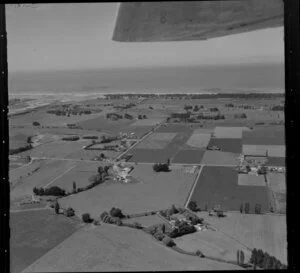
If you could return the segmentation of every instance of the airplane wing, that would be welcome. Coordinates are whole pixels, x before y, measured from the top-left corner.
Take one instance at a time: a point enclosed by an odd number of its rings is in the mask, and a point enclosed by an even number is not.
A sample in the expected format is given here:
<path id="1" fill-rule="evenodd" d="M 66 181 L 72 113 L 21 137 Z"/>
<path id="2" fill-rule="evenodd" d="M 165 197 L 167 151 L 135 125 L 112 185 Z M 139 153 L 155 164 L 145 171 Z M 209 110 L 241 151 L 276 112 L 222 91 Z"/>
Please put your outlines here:
<path id="1" fill-rule="evenodd" d="M 283 17 L 284 13 L 283 4 L 283 0 L 240 0 L 238 1 L 193 1 L 171 2 L 133 2 L 121 3 L 118 8 L 115 26 L 112 39 L 115 41 L 126 42 L 144 42 L 175 41 L 202 40 L 261 29 L 272 27 L 277 27 L 283 25 Z"/>

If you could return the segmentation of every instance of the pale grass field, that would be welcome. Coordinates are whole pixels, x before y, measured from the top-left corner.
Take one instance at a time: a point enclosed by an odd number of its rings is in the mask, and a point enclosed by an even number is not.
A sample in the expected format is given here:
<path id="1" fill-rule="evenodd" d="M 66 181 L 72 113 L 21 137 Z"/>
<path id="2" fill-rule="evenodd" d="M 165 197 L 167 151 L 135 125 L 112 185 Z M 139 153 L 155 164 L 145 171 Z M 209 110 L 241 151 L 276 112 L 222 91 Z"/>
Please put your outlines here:
<path id="1" fill-rule="evenodd" d="M 41 125 L 46 126 L 65 126 L 66 124 L 73 123 L 81 122 L 86 120 L 95 118 L 96 117 L 103 116 L 104 114 L 103 112 L 99 113 L 95 113 L 88 115 L 70 115 L 70 117 L 64 116 L 57 116 L 54 114 L 49 114 L 45 112 L 48 110 L 41 109 L 39 110 L 22 115 L 18 115 L 16 116 L 10 117 L 10 125 L 13 125 L 12 126 L 21 124 L 25 126 L 32 126 L 33 121 L 38 121 Z"/>
<path id="2" fill-rule="evenodd" d="M 163 149 L 174 139 L 177 134 L 175 133 L 153 133 L 148 137 L 136 146 L 136 148 L 147 149 Z"/>
<path id="3" fill-rule="evenodd" d="M 193 133 L 190 137 L 186 143 L 186 145 L 199 148 L 206 148 L 210 140 L 211 136 L 211 134 L 197 133 Z"/>
<path id="4" fill-rule="evenodd" d="M 77 231 L 60 244 L 51 250 L 24 270 L 23 272 L 50 272 L 59 271 L 63 272 L 90 271 L 133 271 L 182 270 L 220 270 L 239 269 L 239 267 L 233 265 L 215 262 L 197 257 L 188 256 L 177 253 L 154 240 L 150 235 L 146 234 L 142 231 L 123 227 L 118 227 L 111 225 L 103 225 L 96 227 L 90 225 Z"/>
<path id="5" fill-rule="evenodd" d="M 216 165 L 238 165 L 238 158 L 239 154 L 232 153 L 219 151 L 213 151 L 207 150 L 204 154 L 204 155 L 201 161 L 201 164 L 206 164 L 211 165 L 209 164 Z"/>
<path id="6" fill-rule="evenodd" d="M 276 215 L 266 215 L 244 214 L 227 212 L 227 217 L 223 218 L 209 217 L 207 212 L 199 212 L 199 216 L 205 217 L 205 219 L 215 227 L 236 240 L 252 249 L 254 248 L 261 249 L 274 256 L 286 264 L 287 262 L 287 235 L 286 216 Z"/>
<path id="7" fill-rule="evenodd" d="M 187 251 L 194 251 L 198 250 L 202 251 L 204 255 L 222 259 L 235 262 L 236 260 L 238 250 L 243 250 L 245 257 L 245 261 L 249 260 L 251 255 L 250 251 L 241 244 L 218 231 L 206 230 L 202 230 L 204 231 L 200 231 L 182 236 L 175 239 L 176 244 L 181 248 Z"/>
<path id="8" fill-rule="evenodd" d="M 267 175 L 268 183 L 272 190 L 275 196 L 276 201 L 277 209 L 280 213 L 286 213 L 286 178 L 285 173 L 268 173 Z"/>
<path id="9" fill-rule="evenodd" d="M 242 147 L 242 151 L 244 155 L 258 155 L 265 156 L 267 152 L 269 157 L 285 157 L 285 145 L 243 145 Z"/>
<path id="10" fill-rule="evenodd" d="M 239 139 L 243 137 L 242 136 L 243 131 L 247 131 L 250 129 L 246 127 L 218 127 L 218 125 L 215 129 L 214 134 L 216 138 L 235 138 Z"/>
<path id="11" fill-rule="evenodd" d="M 84 148 L 82 147 L 91 143 L 91 140 L 83 140 L 81 139 L 77 141 L 69 141 L 57 140 L 57 141 L 40 145 L 31 150 L 26 151 L 19 154 L 20 156 L 24 156 L 29 155 L 32 157 L 39 157 L 60 158 L 68 158 L 68 156 L 76 151 L 80 151 Z"/>
<path id="12" fill-rule="evenodd" d="M 163 118 L 150 118 L 146 119 L 138 120 L 132 124 L 130 125 L 133 126 L 154 126 L 163 120 Z"/>
<path id="13" fill-rule="evenodd" d="M 238 185 L 243 186 L 266 186 L 265 180 L 263 175 L 257 175 L 259 176 L 254 175 L 244 174 L 238 174 Z"/>
<path id="14" fill-rule="evenodd" d="M 169 208 L 173 204 L 179 206 L 183 206 L 186 200 L 193 183 L 197 175 L 197 171 L 193 174 L 185 172 L 181 166 L 171 166 L 171 171 L 166 173 L 157 173 L 153 171 L 151 164 L 139 164 L 134 166 L 135 168 L 130 175 L 140 183 L 122 183 L 116 181 L 108 182 L 86 191 L 60 199 L 59 202 L 62 207 L 72 207 L 79 216 L 86 212 L 90 213 L 92 217 L 98 218 L 103 211 L 108 211 L 113 207 L 118 207 L 122 210 L 124 214 L 138 213 Z"/>
<path id="15" fill-rule="evenodd" d="M 18 184 L 10 193 L 11 200 L 17 200 L 26 196 L 31 196 L 33 193 L 33 187 L 42 187 L 58 176 L 69 168 L 74 166 L 74 162 L 67 161 L 47 160 L 40 165 L 40 169 L 29 176 L 24 177 Z"/>
<path id="16" fill-rule="evenodd" d="M 165 223 L 165 221 L 158 216 L 156 215 L 148 215 L 150 216 L 134 217 L 136 218 L 124 219 L 123 222 L 126 223 L 135 223 L 135 222 L 139 223 L 144 227 L 148 227 L 157 224 Z"/>

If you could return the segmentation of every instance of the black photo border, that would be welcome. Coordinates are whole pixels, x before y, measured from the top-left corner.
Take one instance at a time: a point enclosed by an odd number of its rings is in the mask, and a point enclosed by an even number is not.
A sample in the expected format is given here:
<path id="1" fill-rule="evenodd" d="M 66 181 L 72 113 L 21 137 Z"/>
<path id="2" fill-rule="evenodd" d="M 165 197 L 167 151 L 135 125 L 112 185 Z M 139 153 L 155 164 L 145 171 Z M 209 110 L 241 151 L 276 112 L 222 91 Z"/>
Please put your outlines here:
<path id="1" fill-rule="evenodd" d="M 297 172 L 299 144 L 296 140 L 300 140 L 299 130 L 300 126 L 299 120 L 300 118 L 300 29 L 299 10 L 300 10 L 299 0 L 282 0 L 284 3 L 284 43 L 285 65 L 285 126 L 286 146 L 287 208 L 287 225 L 288 229 L 287 233 L 288 243 L 288 270 L 296 271 L 297 259 L 296 249 L 299 247 L 296 245 L 297 235 L 299 231 L 297 223 L 299 218 L 297 214 L 299 204 L 296 200 L 298 194 L 297 189 L 297 185 L 299 177 L 299 173 Z M 8 106 L 8 75 L 7 52 L 7 39 L 5 9 L 5 4 L 1 3 L 0 8 L 0 100 L 0 197 L 0 272 L 9 273 L 10 265 L 9 245 L 10 239 L 9 214 L 9 177 L 8 173 L 9 163 L 8 155 L 9 147 Z M 6 4 L 16 4 L 51 3 L 47 1 L 32 2 L 26 1 L 12 3 L 6 2 Z M 75 3 L 83 1 L 66 1 L 58 2 L 54 1 L 53 3 Z M 100 1 L 87 1 L 90 2 L 102 2 Z M 116 1 L 103 1 L 106 2 L 118 2 Z"/>

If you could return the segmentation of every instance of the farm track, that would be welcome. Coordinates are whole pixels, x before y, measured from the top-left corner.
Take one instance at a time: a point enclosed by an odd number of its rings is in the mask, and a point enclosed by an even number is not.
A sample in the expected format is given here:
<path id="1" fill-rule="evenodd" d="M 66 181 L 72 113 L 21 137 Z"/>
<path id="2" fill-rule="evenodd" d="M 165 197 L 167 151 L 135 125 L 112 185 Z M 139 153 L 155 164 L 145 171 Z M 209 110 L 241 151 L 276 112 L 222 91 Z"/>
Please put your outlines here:
<path id="1" fill-rule="evenodd" d="M 188 196 L 187 200 L 185 204 L 185 207 L 187 207 L 191 197 L 197 184 L 199 178 L 201 174 L 203 168 L 203 164 L 200 168 L 200 169 L 195 179 L 191 190 Z"/>
<path id="2" fill-rule="evenodd" d="M 71 170 L 76 167 L 76 164 L 72 166 L 62 173 L 55 178 L 51 180 L 48 184 L 43 187 L 44 189 L 46 188 L 58 179 L 67 173 Z"/>

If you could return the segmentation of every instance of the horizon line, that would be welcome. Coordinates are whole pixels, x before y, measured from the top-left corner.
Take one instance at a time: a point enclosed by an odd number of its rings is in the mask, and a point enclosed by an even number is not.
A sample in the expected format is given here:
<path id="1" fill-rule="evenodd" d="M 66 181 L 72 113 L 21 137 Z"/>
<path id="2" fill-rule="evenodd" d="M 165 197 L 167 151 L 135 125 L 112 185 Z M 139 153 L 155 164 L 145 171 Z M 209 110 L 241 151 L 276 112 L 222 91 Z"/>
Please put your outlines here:
<path id="1" fill-rule="evenodd" d="M 73 71 L 86 71 L 109 70 L 118 70 L 133 69 L 131 70 L 138 69 L 147 69 L 170 68 L 185 68 L 192 67 L 190 68 L 203 67 L 209 67 L 240 66 L 244 66 L 267 65 L 285 65 L 284 59 L 283 61 L 276 61 L 278 60 L 271 62 L 244 62 L 236 63 L 238 62 L 230 63 L 220 63 L 202 64 L 178 65 L 180 66 L 172 65 L 155 65 L 151 66 L 147 65 L 143 66 L 122 66 L 102 67 L 80 68 L 59 68 L 55 69 L 33 70 L 11 70 L 7 72 L 9 73 L 41 73 L 50 72 Z"/>

